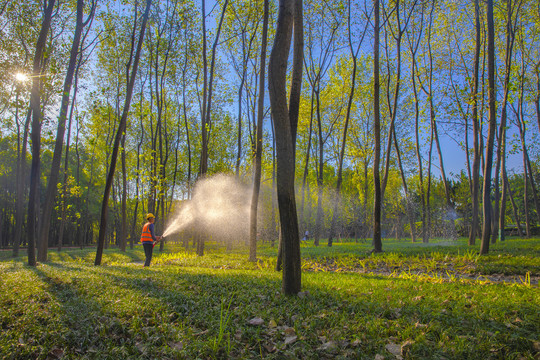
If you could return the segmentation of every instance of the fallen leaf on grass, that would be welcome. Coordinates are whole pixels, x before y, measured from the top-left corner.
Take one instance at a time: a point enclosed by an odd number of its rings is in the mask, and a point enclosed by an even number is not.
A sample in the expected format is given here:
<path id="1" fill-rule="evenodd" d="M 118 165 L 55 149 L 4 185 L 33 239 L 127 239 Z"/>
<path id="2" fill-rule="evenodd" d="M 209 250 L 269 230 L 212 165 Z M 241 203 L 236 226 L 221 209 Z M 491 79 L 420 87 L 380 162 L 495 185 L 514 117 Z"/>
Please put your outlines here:
<path id="1" fill-rule="evenodd" d="M 64 352 L 63 350 L 58 348 L 53 348 L 49 353 L 47 357 L 47 359 L 61 359 L 63 356 Z"/>
<path id="2" fill-rule="evenodd" d="M 284 344 L 286 345 L 291 344 L 295 342 L 296 342 L 297 338 L 297 336 L 287 336 L 285 339 Z"/>
<path id="3" fill-rule="evenodd" d="M 292 336 L 296 335 L 294 328 L 290 327 L 288 327 L 284 329 L 284 331 L 285 335 L 289 337 Z"/>
<path id="4" fill-rule="evenodd" d="M 317 350 L 324 351 L 333 352 L 337 350 L 337 344 L 333 341 L 328 341 L 321 345 Z"/>
<path id="5" fill-rule="evenodd" d="M 361 345 L 361 340 L 357 339 L 355 340 L 351 343 L 352 348 L 353 347 L 357 347 Z"/>
<path id="6" fill-rule="evenodd" d="M 402 356 L 406 356 L 410 349 L 414 343 L 413 341 L 409 340 L 408 340 L 401 344 L 401 354 Z"/>
<path id="7" fill-rule="evenodd" d="M 168 343 L 169 347 L 175 350 L 179 350 L 178 351 L 183 349 L 183 343 L 182 341 L 178 342 L 172 342 L 172 341 Z"/>
<path id="8" fill-rule="evenodd" d="M 277 324 L 275 320 L 273 319 L 272 318 L 269 322 L 268 327 L 271 328 L 276 328 L 277 326 Z"/>
<path id="9" fill-rule="evenodd" d="M 265 323 L 263 319 L 259 317 L 256 317 L 248 321 L 250 325 L 259 326 Z"/>
<path id="10" fill-rule="evenodd" d="M 277 351 L 277 349 L 275 345 L 273 344 L 265 344 L 263 345 L 266 350 L 270 353 L 272 353 L 276 351 Z"/>
<path id="11" fill-rule="evenodd" d="M 393 343 L 390 343 L 385 346 L 386 350 L 396 357 L 398 359 L 402 359 L 401 352 L 401 345 Z"/>
<path id="12" fill-rule="evenodd" d="M 206 330 L 194 333 L 193 332 L 193 336 L 198 336 L 203 335 L 207 333 L 208 333 L 208 329 Z"/>
<path id="13" fill-rule="evenodd" d="M 375 360 L 384 360 L 385 358 L 383 355 L 379 354 L 377 354 L 374 359 Z"/>

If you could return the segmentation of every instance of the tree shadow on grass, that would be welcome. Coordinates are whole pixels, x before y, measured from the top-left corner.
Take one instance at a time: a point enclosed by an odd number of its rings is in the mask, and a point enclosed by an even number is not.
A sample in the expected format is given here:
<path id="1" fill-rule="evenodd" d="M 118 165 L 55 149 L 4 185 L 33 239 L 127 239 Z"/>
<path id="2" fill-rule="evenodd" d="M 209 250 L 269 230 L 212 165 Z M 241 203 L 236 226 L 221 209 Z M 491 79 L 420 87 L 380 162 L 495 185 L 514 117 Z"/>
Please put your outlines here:
<path id="1" fill-rule="evenodd" d="M 124 353 L 126 357 L 161 357 L 167 354 L 179 357 L 215 356 L 209 349 L 221 330 L 225 331 L 232 344 L 231 358 L 248 358 L 256 354 L 271 358 L 308 358 L 340 355 L 351 358 L 372 358 L 379 353 L 385 354 L 385 346 L 390 343 L 404 344 L 408 339 L 408 354 L 413 358 L 503 358 L 515 355 L 534 356 L 533 339 L 539 330 L 538 302 L 534 300 L 539 290 L 516 287 L 508 293 L 503 285 L 479 286 L 456 284 L 435 284 L 411 280 L 348 273 L 342 274 L 304 274 L 304 290 L 310 292 L 302 297 L 286 297 L 281 294 L 281 274 L 269 271 L 226 270 L 185 268 L 175 265 L 146 268 L 135 266 L 113 265 L 98 267 L 74 264 L 49 264 L 54 271 L 44 271 L 38 267 L 35 272 L 48 286 L 48 290 L 64 308 L 63 322 L 67 329 L 75 329 L 65 336 L 65 342 L 71 354 L 99 352 L 103 358 Z M 285 329 L 289 327 L 295 329 L 297 341 L 284 346 Z M 224 311 L 231 315 L 231 322 L 224 330 L 221 320 Z M 249 319 L 261 317 L 264 323 L 256 326 L 249 325 Z M 105 296 L 105 292 L 118 295 L 118 304 Z M 515 293 L 518 299 L 510 302 L 505 297 Z M 124 302 L 135 301 L 139 305 L 125 306 Z M 501 297 L 487 303 L 482 299 Z M 277 345 L 278 350 L 273 350 L 269 344 Z"/>

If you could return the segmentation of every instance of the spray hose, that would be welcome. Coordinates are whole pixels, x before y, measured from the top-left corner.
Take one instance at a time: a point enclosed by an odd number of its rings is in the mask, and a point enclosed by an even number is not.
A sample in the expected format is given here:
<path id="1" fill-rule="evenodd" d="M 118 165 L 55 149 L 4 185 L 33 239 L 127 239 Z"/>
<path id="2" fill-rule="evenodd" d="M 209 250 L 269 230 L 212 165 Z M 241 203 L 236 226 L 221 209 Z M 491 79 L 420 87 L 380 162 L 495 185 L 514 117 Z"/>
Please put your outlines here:
<path id="1" fill-rule="evenodd" d="M 164 237 L 162 236 L 160 239 L 153 242 L 153 248 L 154 248 L 156 244 L 163 240 Z"/>

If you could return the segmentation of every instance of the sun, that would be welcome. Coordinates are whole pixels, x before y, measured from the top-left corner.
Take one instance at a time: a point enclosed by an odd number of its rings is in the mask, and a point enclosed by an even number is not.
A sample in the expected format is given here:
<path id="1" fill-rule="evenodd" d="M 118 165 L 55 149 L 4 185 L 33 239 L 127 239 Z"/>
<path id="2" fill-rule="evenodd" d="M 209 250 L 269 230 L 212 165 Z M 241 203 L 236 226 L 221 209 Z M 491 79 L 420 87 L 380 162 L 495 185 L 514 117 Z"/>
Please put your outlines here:
<path id="1" fill-rule="evenodd" d="M 16 73 L 15 76 L 16 80 L 22 82 L 27 81 L 29 79 L 28 75 L 18 72 L 20 73 Z"/>

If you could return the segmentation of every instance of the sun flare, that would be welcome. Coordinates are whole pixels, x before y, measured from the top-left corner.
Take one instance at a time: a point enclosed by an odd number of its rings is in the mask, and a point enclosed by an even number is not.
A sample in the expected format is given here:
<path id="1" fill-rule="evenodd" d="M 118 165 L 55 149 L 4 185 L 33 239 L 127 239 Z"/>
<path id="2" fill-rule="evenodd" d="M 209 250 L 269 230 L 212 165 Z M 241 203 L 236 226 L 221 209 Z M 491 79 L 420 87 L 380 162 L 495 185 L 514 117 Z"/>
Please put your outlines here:
<path id="1" fill-rule="evenodd" d="M 16 80 L 22 82 L 27 81 L 29 79 L 28 75 L 18 72 L 20 73 L 16 73 L 15 76 Z"/>

